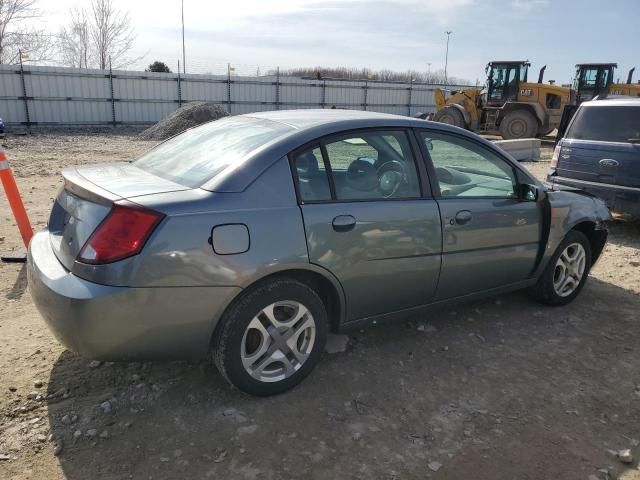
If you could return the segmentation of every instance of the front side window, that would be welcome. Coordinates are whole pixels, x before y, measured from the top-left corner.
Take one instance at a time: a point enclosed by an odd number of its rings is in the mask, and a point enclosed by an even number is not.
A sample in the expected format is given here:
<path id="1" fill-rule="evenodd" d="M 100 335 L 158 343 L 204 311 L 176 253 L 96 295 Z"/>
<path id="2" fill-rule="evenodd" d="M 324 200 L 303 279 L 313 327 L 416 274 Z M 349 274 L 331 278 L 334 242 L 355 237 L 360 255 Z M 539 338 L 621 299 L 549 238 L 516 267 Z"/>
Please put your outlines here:
<path id="1" fill-rule="evenodd" d="M 390 199 L 420 197 L 420 189 L 416 165 L 406 133 L 402 131 L 374 131 L 336 137 L 326 140 L 325 147 L 335 186 L 337 200 Z"/>
<path id="2" fill-rule="evenodd" d="M 636 143 L 640 141 L 640 106 L 582 106 L 578 110 L 566 134 L 566 138 L 573 139 L 612 142 Z"/>
<path id="3" fill-rule="evenodd" d="M 432 161 L 442 197 L 516 198 L 516 188 L 517 184 L 512 166 L 507 162 L 487 149 L 461 137 L 433 132 L 420 132 Z"/>
<path id="4" fill-rule="evenodd" d="M 503 94 L 503 90 L 505 83 L 506 68 L 502 67 L 493 67 L 491 73 L 491 87 L 490 98 L 496 100 L 501 99 Z"/>
<path id="5" fill-rule="evenodd" d="M 592 88 L 596 86 L 597 76 L 598 70 L 594 68 L 589 68 L 591 69 L 585 69 L 584 71 L 582 81 L 583 79 L 583 86 L 587 88 L 591 87 Z"/>

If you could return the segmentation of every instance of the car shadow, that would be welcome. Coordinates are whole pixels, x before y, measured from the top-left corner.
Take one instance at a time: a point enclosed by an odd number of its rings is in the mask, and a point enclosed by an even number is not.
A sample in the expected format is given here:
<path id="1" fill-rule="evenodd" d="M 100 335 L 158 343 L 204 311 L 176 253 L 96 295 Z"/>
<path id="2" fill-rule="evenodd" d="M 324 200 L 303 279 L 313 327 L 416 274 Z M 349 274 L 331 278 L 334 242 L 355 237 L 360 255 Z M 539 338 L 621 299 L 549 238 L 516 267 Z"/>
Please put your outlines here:
<path id="1" fill-rule="evenodd" d="M 608 240 L 610 244 L 635 248 L 640 248 L 640 218 L 620 216 L 616 216 L 610 225 L 610 234 Z"/>
<path id="2" fill-rule="evenodd" d="M 93 363 L 69 352 L 62 353 L 52 368 L 48 385 L 49 422 L 54 441 L 62 446 L 58 460 L 66 478 L 71 480 L 91 478 L 268 478 L 421 478 L 428 472 L 436 478 L 585 478 L 600 465 L 611 465 L 606 448 L 624 448 L 624 436 L 640 431 L 640 403 L 633 394 L 640 364 L 638 352 L 637 294 L 591 277 L 583 293 L 570 306 L 555 308 L 539 305 L 520 293 L 436 312 L 426 318 L 416 318 L 351 332 L 347 352 L 324 356 L 317 368 L 300 386 L 285 394 L 267 398 L 250 397 L 230 387 L 213 366 L 205 362 L 137 363 Z"/>

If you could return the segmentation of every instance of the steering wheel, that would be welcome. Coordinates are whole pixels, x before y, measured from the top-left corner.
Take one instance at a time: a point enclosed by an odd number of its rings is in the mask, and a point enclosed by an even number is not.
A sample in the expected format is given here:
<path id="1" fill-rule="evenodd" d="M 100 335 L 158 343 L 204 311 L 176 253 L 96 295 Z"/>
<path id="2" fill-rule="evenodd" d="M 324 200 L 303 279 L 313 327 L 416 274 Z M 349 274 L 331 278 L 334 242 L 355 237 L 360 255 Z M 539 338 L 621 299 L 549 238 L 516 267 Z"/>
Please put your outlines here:
<path id="1" fill-rule="evenodd" d="M 406 168 L 404 164 L 396 160 L 391 160 L 384 163 L 377 169 L 378 185 L 378 189 L 384 198 L 389 198 L 396 194 L 403 185 L 408 185 L 409 182 Z"/>

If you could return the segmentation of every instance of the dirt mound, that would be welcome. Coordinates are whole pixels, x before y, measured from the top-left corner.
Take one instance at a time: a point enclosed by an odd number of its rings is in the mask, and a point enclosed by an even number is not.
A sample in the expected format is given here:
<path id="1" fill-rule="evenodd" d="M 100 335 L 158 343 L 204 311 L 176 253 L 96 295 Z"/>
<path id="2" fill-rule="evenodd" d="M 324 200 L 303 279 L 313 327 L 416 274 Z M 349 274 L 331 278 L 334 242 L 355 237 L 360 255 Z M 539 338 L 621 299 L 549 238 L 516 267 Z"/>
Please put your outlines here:
<path id="1" fill-rule="evenodd" d="M 180 133 L 189 128 L 214 120 L 227 116 L 228 114 L 222 106 L 208 102 L 190 102 L 169 115 L 151 127 L 145 130 L 138 135 L 139 138 L 145 140 L 164 140 Z"/>

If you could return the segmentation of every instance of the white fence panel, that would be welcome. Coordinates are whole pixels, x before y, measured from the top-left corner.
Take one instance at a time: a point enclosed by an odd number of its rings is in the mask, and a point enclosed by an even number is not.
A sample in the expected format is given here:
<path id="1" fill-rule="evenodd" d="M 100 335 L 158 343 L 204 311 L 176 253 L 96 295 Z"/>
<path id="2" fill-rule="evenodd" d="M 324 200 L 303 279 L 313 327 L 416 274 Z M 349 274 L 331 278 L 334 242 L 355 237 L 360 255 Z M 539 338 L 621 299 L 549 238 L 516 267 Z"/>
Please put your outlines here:
<path id="1" fill-rule="evenodd" d="M 151 124 L 168 115 L 181 105 L 191 101 L 207 101 L 222 104 L 231 114 L 282 109 L 327 108 L 332 107 L 374 111 L 406 115 L 434 111 L 434 85 L 364 80 L 349 80 L 267 76 L 210 75 L 145 72 L 121 70 L 117 71 L 36 66 L 25 66 L 23 71 L 17 65 L 0 65 L 0 115 L 8 126 L 57 125 L 65 126 L 135 124 Z M 447 86 L 448 91 L 461 86 Z"/>

